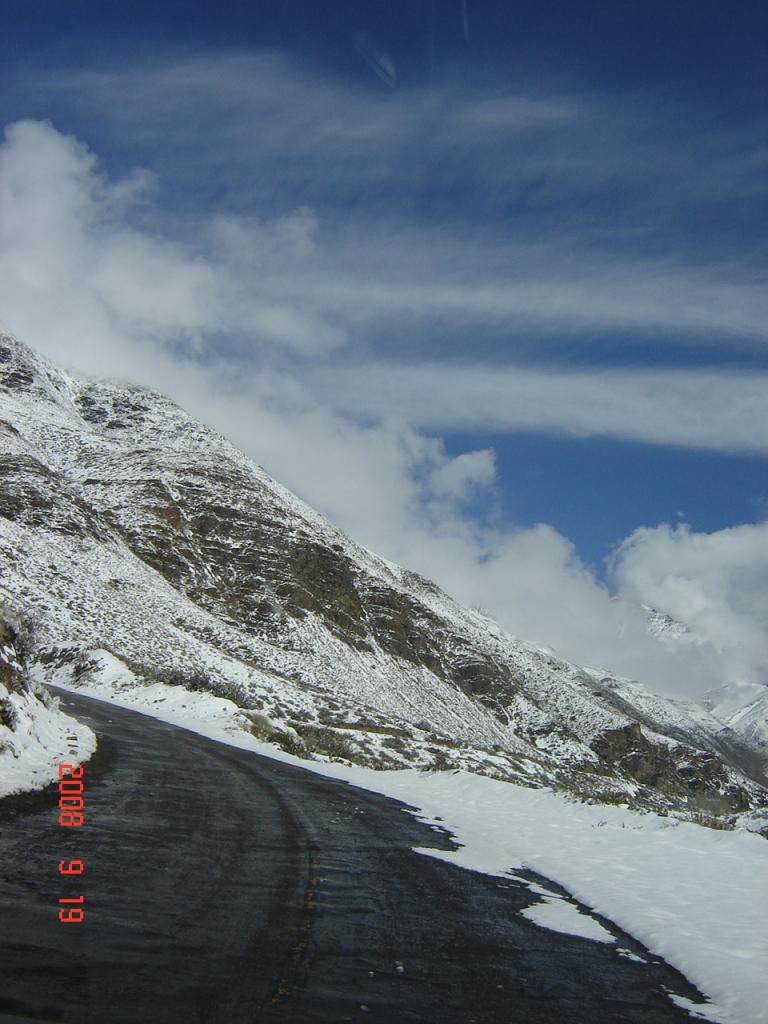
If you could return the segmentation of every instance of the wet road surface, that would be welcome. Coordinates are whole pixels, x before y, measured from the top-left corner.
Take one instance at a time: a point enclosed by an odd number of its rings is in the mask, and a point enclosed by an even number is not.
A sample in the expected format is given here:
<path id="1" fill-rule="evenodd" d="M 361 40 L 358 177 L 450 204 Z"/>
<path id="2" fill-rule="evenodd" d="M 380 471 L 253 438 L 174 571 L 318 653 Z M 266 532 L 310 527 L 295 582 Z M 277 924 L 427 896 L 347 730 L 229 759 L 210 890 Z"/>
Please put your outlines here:
<path id="1" fill-rule="evenodd" d="M 100 747 L 92 763 L 85 766 L 86 822 L 82 828 L 60 828 L 52 796 L 0 803 L 0 1022 L 17 1018 L 81 1024 L 249 1024 L 253 1022 L 420 1022 L 432 1024 L 652 1024 L 693 1019 L 669 1000 L 665 988 L 697 1001 L 702 997 L 683 977 L 613 926 L 619 945 L 651 961 L 643 965 L 618 956 L 615 947 L 541 929 L 518 914 L 536 899 L 523 884 L 470 872 L 412 851 L 413 847 L 453 848 L 450 838 L 419 821 L 396 801 L 213 741 L 106 703 L 66 693 L 62 705 L 97 731 Z M 59 923 L 58 898 L 85 896 L 83 924 Z M 78 858 L 86 864 L 83 877 L 60 877 L 58 862 Z"/>

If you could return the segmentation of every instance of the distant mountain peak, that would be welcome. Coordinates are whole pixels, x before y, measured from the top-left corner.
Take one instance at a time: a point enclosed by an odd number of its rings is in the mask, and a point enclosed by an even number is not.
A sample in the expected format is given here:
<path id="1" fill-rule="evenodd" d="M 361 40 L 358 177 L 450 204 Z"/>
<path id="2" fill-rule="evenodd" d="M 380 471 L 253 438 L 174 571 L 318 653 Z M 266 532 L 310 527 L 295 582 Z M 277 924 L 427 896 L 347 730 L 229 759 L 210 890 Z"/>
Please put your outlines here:
<path id="1" fill-rule="evenodd" d="M 688 626 L 674 618 L 670 615 L 646 605 L 641 605 L 647 616 L 648 630 L 650 634 L 659 638 L 664 637 L 679 638 L 685 635 L 691 636 L 692 632 Z"/>

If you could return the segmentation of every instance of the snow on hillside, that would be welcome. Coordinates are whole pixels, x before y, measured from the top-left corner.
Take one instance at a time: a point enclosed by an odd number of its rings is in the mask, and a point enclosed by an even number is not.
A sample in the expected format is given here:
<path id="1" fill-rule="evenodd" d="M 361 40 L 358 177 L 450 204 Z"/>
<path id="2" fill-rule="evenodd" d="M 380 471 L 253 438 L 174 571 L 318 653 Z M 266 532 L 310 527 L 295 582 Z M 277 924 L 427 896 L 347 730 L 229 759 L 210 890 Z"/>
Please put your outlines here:
<path id="1" fill-rule="evenodd" d="M 11 337 L 0 338 L 0 557 L 4 564 L 4 582 L 35 626 L 35 656 L 54 674 L 61 665 L 73 672 L 90 650 L 107 650 L 144 678 L 210 688 L 295 729 L 328 727 L 346 731 L 362 762 L 390 768 L 420 763 L 431 742 L 432 757 L 520 781 L 535 769 L 544 785 L 560 772 L 562 783 L 589 792 L 684 807 L 702 795 L 716 813 L 732 813 L 763 799 L 752 763 L 722 737 L 722 722 L 689 705 L 648 696 L 637 686 L 584 670 L 503 632 L 489 619 L 460 607 L 432 583 L 361 548 L 226 441 L 159 394 L 130 385 L 79 379 L 56 368 Z M 374 739 L 389 730 L 388 745 Z"/>
<path id="2" fill-rule="evenodd" d="M 58 765 L 65 762 L 87 760 L 95 750 L 96 738 L 89 728 L 61 712 L 56 699 L 51 699 L 45 688 L 31 686 L 19 649 L 16 631 L 0 617 L 0 798 L 20 792 L 43 788 L 58 778 Z M 8 615 L 10 609 L 0 593 L 0 615 Z"/>
<path id="3" fill-rule="evenodd" d="M 669 614 L 662 612 L 645 605 L 641 605 L 647 616 L 647 627 L 650 634 L 663 641 L 680 642 L 683 638 L 687 641 L 693 643 L 701 642 L 689 627 L 673 618 Z"/>
<path id="4" fill-rule="evenodd" d="M 48 703 L 38 695 L 31 693 L 12 694 L 0 683 L 0 704 L 10 707 L 12 727 L 0 721 L 0 798 L 18 793 L 44 788 L 58 779 L 58 766 L 63 763 L 80 763 L 88 760 L 96 749 L 96 738 L 89 728 L 71 717 L 60 712 L 55 701 Z"/>
<path id="5" fill-rule="evenodd" d="M 768 754 L 768 688 L 763 687 L 762 692 L 747 704 L 730 715 L 727 719 L 728 725 L 745 737 L 757 748 Z"/>
<path id="6" fill-rule="evenodd" d="M 331 761 L 308 763 L 254 738 L 242 729 L 239 710 L 234 703 L 203 693 L 190 694 L 180 688 L 158 685 L 142 687 L 126 678 L 124 668 L 104 660 L 98 681 L 85 679 L 74 690 L 130 708 L 243 749 L 248 749 L 398 799 L 414 808 L 421 819 L 449 830 L 461 846 L 454 852 L 424 848 L 418 852 L 470 869 L 521 880 L 515 873 L 528 868 L 562 886 L 571 897 L 532 885 L 541 902 L 526 913 L 533 922 L 591 940 L 614 943 L 617 957 L 631 955 L 610 931 L 612 922 L 644 944 L 652 954 L 674 965 L 712 1001 L 699 1005 L 670 992 L 670 998 L 702 1018 L 722 1024 L 764 1024 L 768 993 L 768 930 L 768 844 L 747 830 L 718 831 L 652 813 L 638 813 L 625 806 L 592 805 L 571 800 L 547 788 L 534 790 L 461 771 L 376 771 Z"/>

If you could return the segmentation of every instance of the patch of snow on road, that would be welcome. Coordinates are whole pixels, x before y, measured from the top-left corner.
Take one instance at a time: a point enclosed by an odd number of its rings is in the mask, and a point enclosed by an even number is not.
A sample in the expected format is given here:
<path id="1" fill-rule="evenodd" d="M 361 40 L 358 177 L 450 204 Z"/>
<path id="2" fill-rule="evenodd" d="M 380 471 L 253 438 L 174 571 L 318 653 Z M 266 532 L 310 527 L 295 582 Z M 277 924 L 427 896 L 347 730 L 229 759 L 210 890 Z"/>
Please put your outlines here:
<path id="1" fill-rule="evenodd" d="M 647 963 L 648 961 L 630 950 L 619 947 L 618 946 L 616 951 L 620 957 L 634 962 L 643 963 Z"/>
<path id="2" fill-rule="evenodd" d="M 714 1015 L 710 1012 L 708 1007 L 705 1011 L 697 1004 L 685 997 L 671 991 L 667 989 L 667 995 L 674 1004 L 683 1009 L 689 1012 L 692 1017 L 699 1020 L 712 1021 L 731 1020 L 731 1018 L 725 1018 Z"/>
<path id="3" fill-rule="evenodd" d="M 569 901 L 556 897 L 547 899 L 521 911 L 521 915 L 529 919 L 539 926 L 563 933 L 569 934 L 604 943 L 615 943 L 615 937 L 593 918 L 580 912 L 576 906 Z"/>

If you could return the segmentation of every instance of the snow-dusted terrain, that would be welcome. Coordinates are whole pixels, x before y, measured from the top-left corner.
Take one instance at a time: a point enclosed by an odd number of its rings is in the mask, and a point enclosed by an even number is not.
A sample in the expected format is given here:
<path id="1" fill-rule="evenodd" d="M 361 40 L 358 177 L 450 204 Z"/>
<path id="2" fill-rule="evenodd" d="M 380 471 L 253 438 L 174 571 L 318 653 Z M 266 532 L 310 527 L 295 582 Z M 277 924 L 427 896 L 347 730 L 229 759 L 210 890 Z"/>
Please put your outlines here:
<path id="1" fill-rule="evenodd" d="M 58 778 L 58 766 L 63 763 L 77 763 L 87 760 L 96 749 L 96 739 L 90 729 L 58 710 L 55 703 L 51 705 L 33 693 L 9 694 L 5 687 L 0 684 L 0 703 L 8 703 L 13 710 L 13 729 L 0 723 L 0 798 L 16 793 L 43 788 Z"/>
<path id="2" fill-rule="evenodd" d="M 96 749 L 96 738 L 90 729 L 60 711 L 57 700 L 51 697 L 45 688 L 30 685 L 17 630 L 8 620 L 14 620 L 13 610 L 0 592 L 0 798 L 14 793 L 43 788 L 58 777 L 58 764 L 87 760 Z"/>
<path id="3" fill-rule="evenodd" d="M 768 685 L 730 683 L 707 694 L 706 706 L 713 714 L 746 740 L 754 748 L 761 751 L 768 757 Z"/>
<path id="4" fill-rule="evenodd" d="M 457 766 L 532 785 L 556 784 L 587 797 L 731 817 L 764 802 L 764 757 L 721 721 L 694 705 L 657 698 L 635 684 L 575 666 L 507 635 L 483 615 L 461 608 L 433 584 L 366 551 L 280 485 L 234 447 L 160 395 L 131 385 L 83 380 L 61 371 L 9 336 L 0 339 L 0 548 L 4 585 L 30 625 L 38 677 L 89 674 L 93 651 L 104 651 L 128 665 L 137 679 L 172 682 L 228 696 L 252 713 L 252 728 L 271 729 L 286 745 L 322 753 L 325 749 L 372 767 Z"/>
<path id="5" fill-rule="evenodd" d="M 745 737 L 756 747 L 768 753 L 768 688 L 747 704 L 729 715 L 727 719 L 728 725 Z"/>

